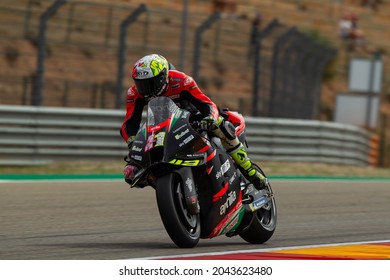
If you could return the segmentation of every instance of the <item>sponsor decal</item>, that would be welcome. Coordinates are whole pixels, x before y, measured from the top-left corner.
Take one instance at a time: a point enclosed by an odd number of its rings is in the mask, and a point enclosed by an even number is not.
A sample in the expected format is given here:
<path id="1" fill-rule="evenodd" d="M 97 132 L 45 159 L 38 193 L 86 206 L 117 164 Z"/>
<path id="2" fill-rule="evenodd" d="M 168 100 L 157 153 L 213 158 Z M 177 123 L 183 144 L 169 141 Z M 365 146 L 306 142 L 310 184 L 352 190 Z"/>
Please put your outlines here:
<path id="1" fill-rule="evenodd" d="M 173 131 L 173 133 L 176 133 L 183 128 L 187 126 L 188 125 L 184 124 L 182 125 Z"/>
<path id="2" fill-rule="evenodd" d="M 175 89 L 180 87 L 180 84 L 175 84 L 171 86 L 171 89 Z"/>
<path id="3" fill-rule="evenodd" d="M 201 160 L 184 160 L 178 159 L 174 159 L 168 162 L 170 163 L 170 164 L 186 166 L 195 166 L 199 165 L 200 161 Z"/>
<path id="4" fill-rule="evenodd" d="M 176 104 L 168 103 L 170 104 L 160 105 L 155 105 L 153 106 L 153 110 L 158 113 L 163 113 L 161 112 L 169 111 L 173 113 L 174 114 L 179 110 L 178 106 Z M 148 108 L 148 114 L 153 114 L 151 108 Z M 171 99 L 171 96 L 170 97 Z"/>
<path id="5" fill-rule="evenodd" d="M 155 146 L 157 147 L 158 146 L 163 146 L 165 137 L 165 132 L 160 132 L 154 137 L 156 138 L 156 142 Z"/>
<path id="6" fill-rule="evenodd" d="M 190 77 L 187 77 L 184 81 L 184 86 L 188 86 L 190 84 L 195 80 Z"/>
<path id="7" fill-rule="evenodd" d="M 261 198 L 256 201 L 255 201 L 251 204 L 250 205 L 251 210 L 254 211 L 258 209 L 264 205 L 268 202 L 268 199 L 266 197 L 262 197 L 264 198 Z"/>
<path id="8" fill-rule="evenodd" d="M 198 88 L 198 86 L 196 85 L 192 86 L 188 89 L 192 90 Z"/>
<path id="9" fill-rule="evenodd" d="M 142 156 L 136 155 L 131 155 L 131 158 L 138 161 L 142 161 Z"/>
<path id="10" fill-rule="evenodd" d="M 138 67 L 143 67 L 143 68 L 147 67 L 147 66 L 144 61 L 140 61 L 136 63 L 135 66 Z"/>
<path id="11" fill-rule="evenodd" d="M 134 101 L 134 99 L 127 99 L 126 102 L 129 103 L 133 103 Z"/>
<path id="12" fill-rule="evenodd" d="M 176 110 L 175 117 L 178 118 L 182 113 L 182 111 L 180 110 Z"/>
<path id="13" fill-rule="evenodd" d="M 181 118 L 183 118 L 183 119 L 188 117 L 189 113 L 190 114 L 188 111 L 184 111 Z"/>
<path id="14" fill-rule="evenodd" d="M 189 133 L 189 129 L 187 127 L 187 129 L 183 131 L 179 134 L 177 134 L 175 135 L 175 139 L 178 140 L 184 136 Z"/>
<path id="15" fill-rule="evenodd" d="M 232 220 L 236 214 L 237 216 L 239 211 L 242 206 L 242 203 L 240 199 L 235 206 L 233 208 L 222 220 L 213 230 L 211 234 L 207 237 L 210 238 L 214 237 L 223 233 L 223 228 L 227 226 L 231 219 Z"/>
<path id="16" fill-rule="evenodd" d="M 233 175 L 229 180 L 229 184 L 231 185 L 236 178 L 237 176 L 236 177 L 236 173 L 235 171 Z"/>
<path id="17" fill-rule="evenodd" d="M 189 178 L 187 178 L 185 182 L 186 185 L 190 192 L 192 192 L 193 187 L 193 183 L 191 179 Z"/>
<path id="18" fill-rule="evenodd" d="M 225 233 L 230 231 L 237 223 L 239 219 L 238 220 L 239 216 L 240 215 L 236 215 L 233 219 L 225 228 L 222 233 Z"/>
<path id="19" fill-rule="evenodd" d="M 193 137 L 195 136 L 191 135 L 189 136 L 185 139 L 184 139 L 183 143 L 179 144 L 179 147 L 181 147 L 188 143 L 189 142 L 195 138 Z"/>
<path id="20" fill-rule="evenodd" d="M 227 199 L 226 199 L 225 203 L 220 206 L 220 214 L 221 216 L 225 215 L 226 211 L 229 207 L 233 205 L 237 198 L 236 193 L 233 191 L 231 191 L 228 195 Z"/>
<path id="21" fill-rule="evenodd" d="M 227 161 L 221 166 L 221 170 L 223 174 L 227 172 L 230 168 L 231 167 L 230 162 L 229 160 L 225 160 Z"/>
<path id="22" fill-rule="evenodd" d="M 153 131 L 148 137 L 147 142 L 145 146 L 145 152 L 153 148 L 154 143 L 155 139 L 155 135 Z"/>
<path id="23" fill-rule="evenodd" d="M 205 156 L 201 153 L 196 153 L 194 154 L 186 154 L 186 157 L 191 158 L 197 158 Z"/>
<path id="24" fill-rule="evenodd" d="M 159 129 L 160 128 L 160 126 L 156 126 L 158 129 L 156 129 L 152 130 L 152 134 L 149 135 L 145 147 L 145 152 L 153 148 L 154 147 L 163 146 L 165 138 L 165 132 L 159 132 L 159 133 L 155 135 L 154 132 L 154 131 Z"/>
<path id="25" fill-rule="evenodd" d="M 149 128 L 151 132 L 154 132 L 160 130 L 162 127 L 159 125 L 157 125 Z"/>
<path id="26" fill-rule="evenodd" d="M 222 177 L 230 168 L 231 166 L 229 160 L 225 160 L 227 161 L 225 163 L 221 165 L 221 170 L 217 172 L 216 177 L 216 179 L 218 179 Z"/>
<path id="27" fill-rule="evenodd" d="M 134 146 L 134 144 L 131 150 L 137 152 L 141 152 L 142 150 L 142 148 L 140 147 Z"/>
<path id="28" fill-rule="evenodd" d="M 194 81 L 192 77 L 187 77 L 184 81 L 184 86 L 186 86 L 190 84 Z"/>
<path id="29" fill-rule="evenodd" d="M 172 77 L 169 79 L 173 82 L 180 82 L 183 80 L 180 78 L 172 78 Z"/>

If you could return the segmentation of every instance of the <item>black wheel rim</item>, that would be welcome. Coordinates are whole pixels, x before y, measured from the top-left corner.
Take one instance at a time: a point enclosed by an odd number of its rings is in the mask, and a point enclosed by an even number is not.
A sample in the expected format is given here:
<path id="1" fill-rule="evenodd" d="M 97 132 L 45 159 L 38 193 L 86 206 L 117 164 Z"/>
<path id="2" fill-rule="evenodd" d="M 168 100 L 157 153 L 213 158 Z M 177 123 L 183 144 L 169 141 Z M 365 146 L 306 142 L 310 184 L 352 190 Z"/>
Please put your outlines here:
<path id="1" fill-rule="evenodd" d="M 259 221 L 262 226 L 263 227 L 269 231 L 271 231 L 275 229 L 276 225 L 276 215 L 277 217 L 276 209 L 276 205 L 274 197 L 271 197 L 270 201 L 269 201 L 267 206 L 265 206 L 257 211 L 256 213 L 256 217 Z M 255 163 L 255 167 L 262 175 L 266 176 L 262 169 L 257 165 Z M 267 189 L 270 194 L 273 194 L 273 192 L 270 185 L 268 185 Z"/>
<path id="2" fill-rule="evenodd" d="M 275 201 L 273 197 L 269 202 L 269 206 L 265 208 L 259 209 L 256 214 L 256 216 L 262 226 L 266 229 L 270 231 L 275 229 L 276 224 L 276 210 Z"/>

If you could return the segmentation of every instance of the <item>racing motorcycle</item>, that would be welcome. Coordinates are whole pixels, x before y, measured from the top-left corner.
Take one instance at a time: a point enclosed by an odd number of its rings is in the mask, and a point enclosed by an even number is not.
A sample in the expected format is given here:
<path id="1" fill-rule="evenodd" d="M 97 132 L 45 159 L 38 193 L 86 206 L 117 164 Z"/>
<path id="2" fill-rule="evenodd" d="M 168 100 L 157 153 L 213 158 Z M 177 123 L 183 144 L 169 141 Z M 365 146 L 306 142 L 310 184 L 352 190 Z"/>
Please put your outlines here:
<path id="1" fill-rule="evenodd" d="M 222 146 L 219 138 L 215 137 L 208 131 L 200 129 L 199 122 L 190 122 L 190 112 L 180 108 L 168 97 L 158 97 L 153 99 L 148 103 L 146 119 L 141 126 L 132 144 L 128 157 L 128 161 L 139 168 L 130 187 L 142 188 L 149 186 L 154 187 L 160 216 L 167 232 L 171 239 L 178 247 L 187 248 L 195 247 L 201 239 L 212 238 L 223 235 L 230 237 L 237 235 L 249 243 L 258 244 L 264 243 L 271 238 L 275 230 L 277 218 L 277 212 L 274 195 L 267 179 L 266 189 L 257 190 L 242 174 L 233 160 Z M 225 109 L 221 115 L 234 124 L 240 141 L 246 144 L 245 137 L 245 123 L 241 114 Z M 255 168 L 265 176 L 263 171 L 255 164 Z"/>

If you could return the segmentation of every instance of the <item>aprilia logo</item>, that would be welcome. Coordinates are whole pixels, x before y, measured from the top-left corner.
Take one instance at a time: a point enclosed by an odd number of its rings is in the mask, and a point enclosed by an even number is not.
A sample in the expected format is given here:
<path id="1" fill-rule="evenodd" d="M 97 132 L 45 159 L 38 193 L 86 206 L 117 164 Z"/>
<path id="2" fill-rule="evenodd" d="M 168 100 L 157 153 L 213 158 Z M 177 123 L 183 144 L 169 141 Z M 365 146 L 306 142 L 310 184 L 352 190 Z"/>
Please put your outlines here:
<path id="1" fill-rule="evenodd" d="M 235 201 L 236 201 L 237 197 L 235 192 L 233 191 L 231 191 L 228 195 L 228 197 L 225 203 L 220 206 L 220 215 L 224 215 L 225 214 L 227 209 L 231 206 L 232 206 Z"/>

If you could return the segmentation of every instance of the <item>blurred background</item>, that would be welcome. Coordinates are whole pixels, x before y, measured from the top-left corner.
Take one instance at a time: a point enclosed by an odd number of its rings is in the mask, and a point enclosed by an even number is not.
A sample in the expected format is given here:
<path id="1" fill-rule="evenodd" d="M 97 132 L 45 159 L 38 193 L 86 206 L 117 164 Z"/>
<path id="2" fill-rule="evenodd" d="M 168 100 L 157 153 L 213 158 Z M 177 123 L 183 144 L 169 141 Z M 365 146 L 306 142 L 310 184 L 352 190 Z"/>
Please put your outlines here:
<path id="1" fill-rule="evenodd" d="M 130 76 L 132 66 L 137 59 L 149 53 L 161 53 L 179 70 L 193 76 L 203 91 L 220 106 L 240 111 L 243 115 L 256 117 L 332 121 L 362 127 L 377 136 L 379 153 L 377 165 L 390 166 L 390 7 L 390 0 L 160 0 L 94 0 L 88 1 L 0 0 L 0 105 L 28 105 L 47 107 L 60 107 L 108 109 L 123 109 L 126 89 L 132 84 Z"/>

